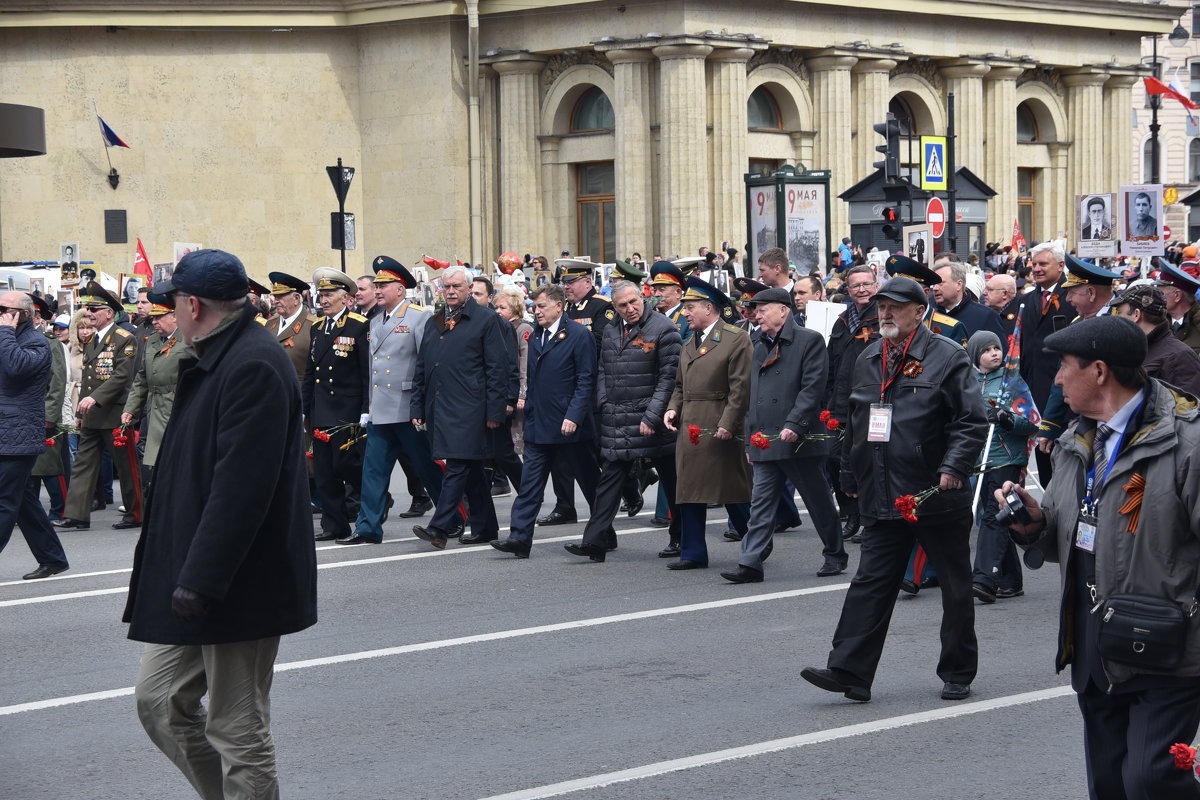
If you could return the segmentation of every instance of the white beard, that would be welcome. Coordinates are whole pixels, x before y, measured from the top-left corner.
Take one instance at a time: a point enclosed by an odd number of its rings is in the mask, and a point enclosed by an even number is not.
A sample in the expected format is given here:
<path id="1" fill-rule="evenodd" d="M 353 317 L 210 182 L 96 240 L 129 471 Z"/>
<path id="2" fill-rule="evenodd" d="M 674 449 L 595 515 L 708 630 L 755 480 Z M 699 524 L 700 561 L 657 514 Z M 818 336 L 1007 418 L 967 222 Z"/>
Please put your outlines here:
<path id="1" fill-rule="evenodd" d="M 894 341 L 898 339 L 900 332 L 898 326 L 894 323 L 889 322 L 887 323 L 881 323 L 879 327 L 879 333 L 885 338 Z"/>

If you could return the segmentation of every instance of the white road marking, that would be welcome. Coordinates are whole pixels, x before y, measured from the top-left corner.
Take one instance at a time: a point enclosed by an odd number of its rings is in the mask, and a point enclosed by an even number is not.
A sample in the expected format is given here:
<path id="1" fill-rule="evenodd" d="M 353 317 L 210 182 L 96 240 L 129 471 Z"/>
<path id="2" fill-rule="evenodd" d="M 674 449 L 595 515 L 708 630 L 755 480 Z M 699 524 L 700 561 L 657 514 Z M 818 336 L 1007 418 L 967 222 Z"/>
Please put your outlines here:
<path id="1" fill-rule="evenodd" d="M 6 607 L 35 604 L 64 600 L 68 600 L 100 596 L 127 593 L 128 587 L 111 588 L 40 596 L 0 601 L 0 608 Z"/>
<path id="2" fill-rule="evenodd" d="M 1070 686 L 1062 686 L 964 704 L 955 704 L 936 709 L 778 739 L 649 764 L 638 767 L 487 797 L 481 800 L 538 800 L 666 774 L 825 742 L 990 711 L 1007 707 L 1056 699 L 1074 694 Z"/>
<path id="3" fill-rule="evenodd" d="M 453 638 L 276 664 L 274 669 L 277 673 L 453 647 L 598 626 L 771 601 L 845 590 L 850 584 L 840 583 L 793 590 L 736 597 L 713 601 L 634 612 Z M 133 686 L 111 690 L 56 698 L 0 707 L 0 716 L 9 715 L 131 695 Z"/>

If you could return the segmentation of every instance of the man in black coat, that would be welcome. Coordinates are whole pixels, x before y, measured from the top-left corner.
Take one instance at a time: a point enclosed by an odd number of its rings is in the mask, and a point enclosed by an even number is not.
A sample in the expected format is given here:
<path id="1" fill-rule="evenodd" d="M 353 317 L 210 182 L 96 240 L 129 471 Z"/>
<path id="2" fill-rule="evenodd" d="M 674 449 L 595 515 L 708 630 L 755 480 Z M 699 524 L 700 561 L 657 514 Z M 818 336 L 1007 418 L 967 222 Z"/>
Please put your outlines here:
<path id="1" fill-rule="evenodd" d="M 500 326 L 508 324 L 491 309 L 477 304 L 469 295 L 470 278 L 464 267 L 451 266 L 441 274 L 445 306 L 428 320 L 418 353 L 410 411 L 413 425 L 428 429 L 433 457 L 446 463 L 440 496 L 428 526 L 414 526 L 413 534 L 442 550 L 461 518 L 457 509 L 465 496 L 468 502 L 471 534 L 467 541 L 490 541 L 498 537 L 498 524 L 484 465 L 494 454 L 494 431 L 505 424 L 510 375 L 509 358 Z"/>
<path id="2" fill-rule="evenodd" d="M 181 259 L 172 276 L 153 288 L 174 302 L 180 332 L 194 353 L 182 361 L 172 417 L 165 431 L 134 562 L 124 621 L 130 623 L 129 637 L 145 643 L 135 694 L 139 716 L 152 741 L 176 764 L 202 797 L 278 797 L 274 746 L 268 727 L 271 678 L 281 635 L 302 630 L 316 623 L 316 568 L 305 461 L 300 390 L 291 361 L 245 303 L 247 276 L 239 259 L 219 250 L 196 250 Z M 207 712 L 200 699 L 208 693 Z"/>
<path id="3" fill-rule="evenodd" d="M 1006 335 L 1002 321 L 998 313 L 990 308 L 971 299 L 965 292 L 966 266 L 956 261 L 942 263 L 935 271 L 942 281 L 933 287 L 934 298 L 945 314 L 956 319 L 964 326 L 968 337 L 981 330 L 989 330 L 1004 342 Z"/>
<path id="4" fill-rule="evenodd" d="M 681 342 L 677 326 L 667 317 L 652 311 L 635 283 L 620 280 L 612 289 L 612 303 L 620 321 L 608 326 L 603 333 L 597 379 L 596 404 L 599 411 L 601 470 L 594 506 L 581 543 L 564 545 L 569 552 L 603 563 L 607 551 L 617 545 L 612 523 L 618 511 L 621 488 L 638 458 L 652 459 L 666 493 L 670 516 L 668 555 L 677 555 L 680 532 L 680 517 L 674 501 L 676 487 L 675 436 L 665 429 L 662 419 L 675 385 Z"/>

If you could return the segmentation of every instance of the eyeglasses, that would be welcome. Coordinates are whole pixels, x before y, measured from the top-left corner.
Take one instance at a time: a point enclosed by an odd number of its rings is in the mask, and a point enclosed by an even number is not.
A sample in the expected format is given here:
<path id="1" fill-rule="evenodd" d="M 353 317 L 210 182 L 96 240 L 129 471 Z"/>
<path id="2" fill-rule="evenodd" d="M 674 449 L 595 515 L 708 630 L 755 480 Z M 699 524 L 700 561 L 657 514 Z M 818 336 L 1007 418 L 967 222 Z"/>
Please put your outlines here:
<path id="1" fill-rule="evenodd" d="M 857 285 L 848 285 L 848 291 L 857 291 L 869 289 L 872 286 L 876 285 L 876 282 L 872 281 L 874 282 L 855 284 Z"/>

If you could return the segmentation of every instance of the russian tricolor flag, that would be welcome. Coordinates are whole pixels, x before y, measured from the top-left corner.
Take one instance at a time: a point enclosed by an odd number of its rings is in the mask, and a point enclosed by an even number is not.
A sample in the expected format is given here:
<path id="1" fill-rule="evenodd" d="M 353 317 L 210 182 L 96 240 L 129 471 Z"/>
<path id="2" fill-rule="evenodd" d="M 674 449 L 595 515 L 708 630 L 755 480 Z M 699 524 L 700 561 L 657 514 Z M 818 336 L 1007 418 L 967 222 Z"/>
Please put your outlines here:
<path id="1" fill-rule="evenodd" d="M 101 131 L 102 137 L 107 147 L 120 147 L 129 148 L 130 146 L 116 134 L 110 126 L 97 114 L 97 117 Z"/>

